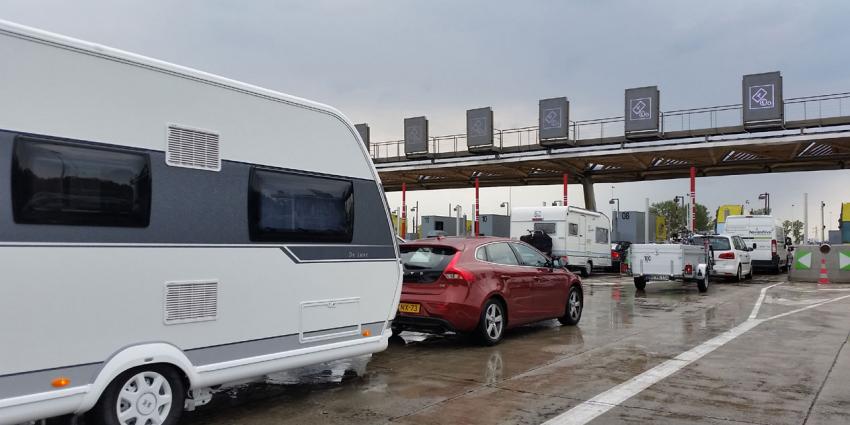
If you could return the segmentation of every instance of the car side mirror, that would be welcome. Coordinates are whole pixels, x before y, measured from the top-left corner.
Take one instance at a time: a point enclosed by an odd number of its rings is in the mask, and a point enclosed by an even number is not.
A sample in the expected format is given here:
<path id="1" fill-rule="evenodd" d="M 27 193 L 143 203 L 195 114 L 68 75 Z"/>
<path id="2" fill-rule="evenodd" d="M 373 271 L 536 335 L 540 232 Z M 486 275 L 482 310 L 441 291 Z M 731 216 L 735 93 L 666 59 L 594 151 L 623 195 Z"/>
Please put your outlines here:
<path id="1" fill-rule="evenodd" d="M 752 246 L 752 250 L 755 250 L 757 247 L 757 243 L 753 243 Z"/>
<path id="2" fill-rule="evenodd" d="M 561 260 L 560 256 L 549 261 L 549 267 L 552 268 L 562 268 L 564 267 L 562 259 Z"/>

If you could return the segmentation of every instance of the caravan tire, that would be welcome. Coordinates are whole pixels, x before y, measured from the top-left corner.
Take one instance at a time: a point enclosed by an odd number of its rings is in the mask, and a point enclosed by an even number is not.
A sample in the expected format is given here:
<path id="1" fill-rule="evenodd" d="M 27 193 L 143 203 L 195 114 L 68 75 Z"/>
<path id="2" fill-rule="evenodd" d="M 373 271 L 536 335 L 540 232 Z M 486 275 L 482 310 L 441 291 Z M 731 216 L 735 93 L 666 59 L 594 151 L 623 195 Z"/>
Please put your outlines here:
<path id="1" fill-rule="evenodd" d="M 151 365 L 131 369 L 121 374 L 110 383 L 90 413 L 89 419 L 91 423 L 99 425 L 125 425 L 135 419 L 135 424 L 155 423 L 165 425 L 174 425 L 178 423 L 184 407 L 186 392 L 184 381 L 174 368 L 164 365 Z"/>
<path id="2" fill-rule="evenodd" d="M 587 278 L 588 277 L 592 274 L 592 264 L 593 263 L 589 262 L 581 269 L 581 277 Z"/>

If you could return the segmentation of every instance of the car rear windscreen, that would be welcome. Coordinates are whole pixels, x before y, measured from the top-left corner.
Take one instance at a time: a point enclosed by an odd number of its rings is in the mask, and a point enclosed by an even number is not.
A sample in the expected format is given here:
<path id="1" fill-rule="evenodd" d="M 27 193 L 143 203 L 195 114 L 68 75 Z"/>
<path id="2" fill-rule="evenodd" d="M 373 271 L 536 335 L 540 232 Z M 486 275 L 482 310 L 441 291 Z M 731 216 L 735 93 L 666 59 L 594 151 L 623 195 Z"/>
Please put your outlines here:
<path id="1" fill-rule="evenodd" d="M 453 248 L 449 247 L 431 246 L 400 246 L 402 264 L 404 268 L 404 276 L 403 281 L 407 283 L 429 283 L 437 281 L 457 251 Z"/>
<path id="2" fill-rule="evenodd" d="M 709 243 L 712 249 L 716 251 L 724 251 L 731 250 L 730 239 L 723 237 L 708 237 Z M 707 238 L 701 237 L 694 237 L 693 240 L 693 244 L 699 246 L 704 245 L 705 239 Z"/>

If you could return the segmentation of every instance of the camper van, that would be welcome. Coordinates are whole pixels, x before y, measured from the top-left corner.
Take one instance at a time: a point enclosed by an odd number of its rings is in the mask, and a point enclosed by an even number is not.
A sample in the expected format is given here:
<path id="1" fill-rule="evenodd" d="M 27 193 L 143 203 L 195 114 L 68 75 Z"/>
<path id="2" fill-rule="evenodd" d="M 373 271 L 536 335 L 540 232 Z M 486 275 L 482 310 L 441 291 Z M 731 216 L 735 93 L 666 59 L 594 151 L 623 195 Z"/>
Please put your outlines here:
<path id="1" fill-rule="evenodd" d="M 583 277 L 589 276 L 594 268 L 611 267 L 610 220 L 605 214 L 571 206 L 544 206 L 542 207 L 516 207 L 511 210 L 510 238 L 517 239 L 535 232 L 540 232 L 551 238 L 551 257 L 562 257 L 569 269 L 580 271 Z"/>
<path id="2" fill-rule="evenodd" d="M 0 54 L 15 61 L 3 67 L 0 89 L 6 101 L 0 106 L 0 335 L 0 424 L 14 424 L 58 415 L 90 413 L 87 424 L 173 424 L 184 410 L 209 402 L 210 387 L 316 363 L 377 352 L 386 349 L 401 289 L 401 268 L 388 210 L 376 171 L 353 125 L 338 111 L 324 105 L 179 66 L 0 21 Z"/>
<path id="3" fill-rule="evenodd" d="M 736 235 L 741 237 L 747 246 L 753 250 L 750 254 L 753 268 L 770 271 L 778 273 L 787 269 L 788 265 L 788 248 L 791 243 L 777 219 L 768 215 L 733 215 L 726 218 L 725 232 L 730 235 Z"/>

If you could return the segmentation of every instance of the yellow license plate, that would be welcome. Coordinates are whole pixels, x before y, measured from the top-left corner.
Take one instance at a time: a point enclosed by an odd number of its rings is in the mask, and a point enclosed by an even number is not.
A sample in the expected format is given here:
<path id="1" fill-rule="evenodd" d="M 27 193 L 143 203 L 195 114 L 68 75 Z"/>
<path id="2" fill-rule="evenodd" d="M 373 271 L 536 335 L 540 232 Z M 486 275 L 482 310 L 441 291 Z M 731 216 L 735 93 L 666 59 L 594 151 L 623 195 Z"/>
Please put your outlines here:
<path id="1" fill-rule="evenodd" d="M 420 304 L 408 303 L 400 303 L 399 306 L 398 311 L 404 313 L 419 313 L 420 311 Z"/>

